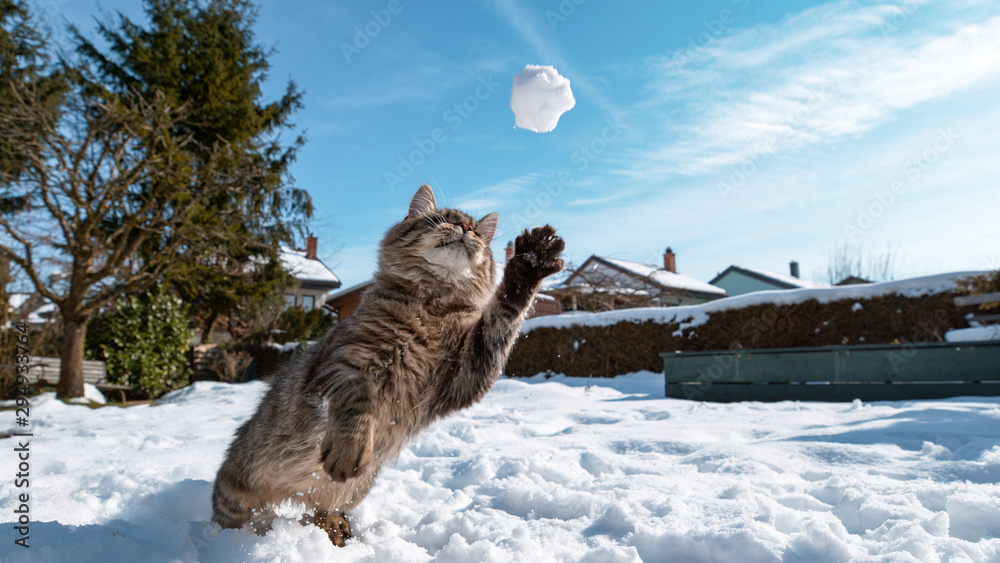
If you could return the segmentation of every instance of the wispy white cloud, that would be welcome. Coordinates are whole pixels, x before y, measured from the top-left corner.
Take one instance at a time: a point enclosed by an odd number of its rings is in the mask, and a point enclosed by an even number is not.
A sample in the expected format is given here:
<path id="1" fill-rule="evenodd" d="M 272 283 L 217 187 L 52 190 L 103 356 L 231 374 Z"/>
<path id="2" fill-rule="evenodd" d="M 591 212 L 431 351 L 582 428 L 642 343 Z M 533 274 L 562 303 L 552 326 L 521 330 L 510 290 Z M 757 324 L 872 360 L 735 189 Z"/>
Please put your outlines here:
<path id="1" fill-rule="evenodd" d="M 611 195 L 592 198 L 580 198 L 573 200 L 568 203 L 569 206 L 585 206 L 602 204 L 618 200 L 624 198 L 628 194 L 622 193 L 618 193 Z"/>
<path id="2" fill-rule="evenodd" d="M 437 104 L 443 99 L 448 99 L 450 92 L 477 86 L 479 78 L 488 79 L 497 73 L 504 72 L 510 65 L 510 61 L 497 57 L 484 58 L 471 61 L 446 60 L 430 55 L 412 55 L 397 64 L 384 64 L 380 78 L 364 80 L 362 89 L 352 89 L 349 82 L 346 88 L 325 100 L 324 105 L 330 109 L 355 111 L 362 109 L 368 110 L 386 106 L 417 102 L 431 102 Z M 492 80 L 498 80 L 498 74 Z"/>
<path id="3" fill-rule="evenodd" d="M 947 10 L 925 5 L 901 21 L 898 7 L 887 4 L 860 6 L 852 2 L 837 1 L 789 17 L 777 24 L 750 28 L 720 39 L 695 53 L 673 53 L 648 61 L 649 95 L 642 110 L 663 120 L 661 140 L 649 139 L 654 146 L 635 151 L 627 172 L 632 178 L 706 174 L 741 163 L 757 155 L 832 141 L 865 133 L 911 108 L 1000 77 L 1000 8 L 983 4 L 977 23 L 948 18 Z M 925 21 L 937 17 L 931 27 Z"/>
<path id="4" fill-rule="evenodd" d="M 504 180 L 495 184 L 478 189 L 460 198 L 454 203 L 454 207 L 469 212 L 482 212 L 505 211 L 518 196 L 530 192 L 530 188 L 542 179 L 546 175 L 538 172 L 533 172 Z"/>

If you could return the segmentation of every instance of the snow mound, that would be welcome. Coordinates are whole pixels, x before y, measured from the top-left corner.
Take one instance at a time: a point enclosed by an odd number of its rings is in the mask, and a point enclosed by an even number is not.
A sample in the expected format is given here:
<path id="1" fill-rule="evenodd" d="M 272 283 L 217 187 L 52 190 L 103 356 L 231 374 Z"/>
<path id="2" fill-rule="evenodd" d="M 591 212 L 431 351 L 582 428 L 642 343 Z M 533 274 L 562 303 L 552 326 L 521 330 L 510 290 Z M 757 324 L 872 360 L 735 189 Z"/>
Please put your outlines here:
<path id="1" fill-rule="evenodd" d="M 946 342 L 970 342 L 981 341 L 1000 340 L 1000 325 L 990 325 L 986 326 L 974 327 L 950 330 L 945 335 Z"/>
<path id="2" fill-rule="evenodd" d="M 570 86 L 570 81 L 564 77 L 552 66 L 526 65 L 525 69 L 513 77 L 510 106 L 515 115 L 515 126 L 540 133 L 552 131 L 556 126 L 561 115 L 575 106 L 575 101 Z"/>
<path id="3" fill-rule="evenodd" d="M 92 402 L 100 404 L 106 404 L 105 396 L 93 385 L 85 382 L 84 387 L 84 396 L 76 398 L 70 400 L 71 403 L 85 404 Z"/>

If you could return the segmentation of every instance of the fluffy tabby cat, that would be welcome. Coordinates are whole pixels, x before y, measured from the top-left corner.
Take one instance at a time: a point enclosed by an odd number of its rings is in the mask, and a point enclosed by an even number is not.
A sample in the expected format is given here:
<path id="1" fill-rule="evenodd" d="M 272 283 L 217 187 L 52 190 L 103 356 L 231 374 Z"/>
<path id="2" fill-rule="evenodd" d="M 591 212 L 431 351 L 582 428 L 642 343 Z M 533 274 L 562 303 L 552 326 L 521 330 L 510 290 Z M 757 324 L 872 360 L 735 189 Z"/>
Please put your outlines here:
<path id="1" fill-rule="evenodd" d="M 313 523 L 326 530 L 334 544 L 342 546 L 351 533 L 344 512 L 366 497 L 381 466 L 395 458 L 408 440 L 439 418 L 480 401 L 497 379 L 542 278 L 563 269 L 563 243 L 550 225 L 523 232 L 516 240 L 514 257 L 508 261 L 499 288 L 494 283 L 495 267 L 489 247 L 498 225 L 496 212 L 477 220 L 458 210 L 437 208 L 432 190 L 425 184 L 416 192 L 405 219 L 390 229 L 380 244 L 378 271 L 354 314 L 329 332 L 303 359 L 273 379 L 255 414 L 238 430 L 216 479 L 213 494 L 213 520 L 227 529 L 250 523 L 258 534 L 269 529 L 274 507 L 287 499 L 306 504 L 303 523 Z"/>

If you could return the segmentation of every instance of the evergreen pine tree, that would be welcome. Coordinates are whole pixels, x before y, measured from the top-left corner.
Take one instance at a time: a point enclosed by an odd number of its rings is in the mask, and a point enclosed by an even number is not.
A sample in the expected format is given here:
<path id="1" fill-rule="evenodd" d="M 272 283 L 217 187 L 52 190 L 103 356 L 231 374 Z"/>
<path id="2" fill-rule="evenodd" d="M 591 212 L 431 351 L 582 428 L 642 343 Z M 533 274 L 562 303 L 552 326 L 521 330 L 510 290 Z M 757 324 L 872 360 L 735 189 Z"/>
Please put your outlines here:
<path id="1" fill-rule="evenodd" d="M 246 178 L 241 189 L 228 190 L 206 202 L 194 219 L 211 240 L 211 251 L 202 255 L 187 254 L 183 265 L 168 280 L 201 318 L 203 339 L 207 340 L 219 318 L 248 303 L 280 291 L 290 280 L 280 267 L 280 245 L 292 243 L 313 211 L 308 193 L 292 186 L 288 169 L 304 140 L 301 135 L 284 145 L 280 133 L 290 127 L 290 115 L 301 106 L 302 92 L 290 81 L 282 98 L 265 104 L 261 90 L 269 65 L 266 50 L 256 43 L 252 29 L 257 12 L 248 0 L 213 0 L 205 4 L 192 0 L 145 0 L 149 26 L 145 28 L 120 15 L 117 28 L 101 23 L 97 30 L 110 47 L 106 54 L 74 28 L 79 53 L 94 63 L 105 83 L 121 94 L 136 90 L 147 96 L 160 91 L 174 107 L 187 107 L 187 119 L 178 124 L 178 135 L 192 135 L 190 150 L 197 161 L 205 158 L 208 150 L 223 155 L 216 164 L 213 176 L 203 176 L 199 181 L 209 184 L 220 180 L 218 174 Z"/>
<path id="2" fill-rule="evenodd" d="M 36 28 L 26 3 L 22 0 L 0 0 L 0 115 L 10 115 L 19 98 L 37 95 L 43 102 L 48 112 L 45 118 L 54 119 L 57 115 L 60 98 L 65 89 L 65 72 L 51 68 L 45 38 Z M 37 137 L 41 122 L 18 122 L 17 131 L 12 130 L 0 138 L 0 170 L 3 178 L 15 178 L 23 171 L 26 155 L 24 148 L 25 140 Z M 3 194 L 0 198 L 0 212 L 9 211 L 24 204 L 22 200 Z"/>

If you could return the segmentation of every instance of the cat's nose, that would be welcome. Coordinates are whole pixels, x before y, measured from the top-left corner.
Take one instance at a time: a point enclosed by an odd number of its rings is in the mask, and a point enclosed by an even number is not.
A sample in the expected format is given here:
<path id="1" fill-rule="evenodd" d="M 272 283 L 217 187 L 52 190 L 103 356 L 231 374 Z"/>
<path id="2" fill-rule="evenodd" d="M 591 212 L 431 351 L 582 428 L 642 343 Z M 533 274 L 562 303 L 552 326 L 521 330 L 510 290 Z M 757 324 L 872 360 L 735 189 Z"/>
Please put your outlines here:
<path id="1" fill-rule="evenodd" d="M 472 230 L 472 226 L 469 224 L 465 222 L 461 222 L 458 226 L 462 228 L 464 232 L 468 232 Z"/>

